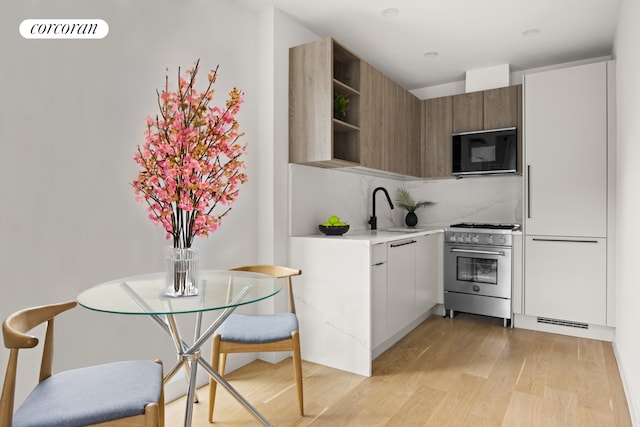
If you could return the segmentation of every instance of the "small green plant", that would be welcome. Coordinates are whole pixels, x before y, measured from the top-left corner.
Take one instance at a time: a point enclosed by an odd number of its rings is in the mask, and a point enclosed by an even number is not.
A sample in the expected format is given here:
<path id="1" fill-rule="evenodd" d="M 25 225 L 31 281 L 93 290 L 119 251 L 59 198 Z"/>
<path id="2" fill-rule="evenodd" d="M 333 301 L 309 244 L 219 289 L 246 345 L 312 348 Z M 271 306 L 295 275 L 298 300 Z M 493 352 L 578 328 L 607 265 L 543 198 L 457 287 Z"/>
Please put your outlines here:
<path id="1" fill-rule="evenodd" d="M 414 212 L 416 209 L 433 204 L 433 202 L 427 201 L 423 201 L 415 202 L 409 192 L 406 188 L 398 188 L 396 192 L 397 194 L 396 202 L 401 208 L 405 209 L 409 212 Z"/>
<path id="2" fill-rule="evenodd" d="M 334 96 L 334 115 L 338 118 L 344 119 L 348 110 L 349 100 L 347 96 L 337 93 Z"/>

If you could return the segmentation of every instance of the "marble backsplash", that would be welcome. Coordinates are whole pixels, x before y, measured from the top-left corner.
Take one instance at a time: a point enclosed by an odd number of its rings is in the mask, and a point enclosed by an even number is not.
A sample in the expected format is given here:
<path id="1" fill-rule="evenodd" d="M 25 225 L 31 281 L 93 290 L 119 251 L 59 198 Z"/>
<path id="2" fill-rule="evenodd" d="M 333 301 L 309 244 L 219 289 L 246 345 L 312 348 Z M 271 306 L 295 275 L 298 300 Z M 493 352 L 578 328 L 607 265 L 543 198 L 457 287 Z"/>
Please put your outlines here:
<path id="1" fill-rule="evenodd" d="M 338 169 L 326 169 L 290 163 L 289 168 L 291 235 L 319 234 L 317 225 L 327 220 L 329 216 L 336 215 L 351 226 L 351 230 L 365 230 L 369 228 L 368 221 L 371 214 L 373 190 L 380 186 L 386 188 L 395 204 L 397 188 L 406 187 L 416 201 L 427 200 L 435 203 L 417 210 L 418 226 L 443 226 L 462 221 L 481 222 L 522 223 L 523 205 L 522 177 L 518 175 L 473 177 L 460 179 L 439 179 L 404 181 L 399 179 L 345 171 Z M 378 229 L 403 226 L 406 210 L 397 207 L 391 210 L 383 193 L 379 191 L 376 195 L 376 215 L 378 219 Z"/>

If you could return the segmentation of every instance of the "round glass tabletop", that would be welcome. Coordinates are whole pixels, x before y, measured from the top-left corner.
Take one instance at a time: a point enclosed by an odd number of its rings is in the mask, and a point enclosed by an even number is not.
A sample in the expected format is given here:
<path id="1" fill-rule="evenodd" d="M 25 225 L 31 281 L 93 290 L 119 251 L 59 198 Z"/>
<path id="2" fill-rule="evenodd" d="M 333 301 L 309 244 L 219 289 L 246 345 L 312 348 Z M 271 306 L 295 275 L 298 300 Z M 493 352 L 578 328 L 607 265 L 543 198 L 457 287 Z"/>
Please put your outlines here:
<path id="1" fill-rule="evenodd" d="M 202 312 L 253 303 L 273 296 L 282 290 L 282 281 L 267 275 L 257 273 L 225 270 L 200 270 L 199 275 L 199 295 L 174 297 L 166 295 L 166 273 L 153 273 L 114 280 L 94 286 L 82 292 L 77 298 L 77 302 L 83 307 L 97 311 L 122 314 L 178 314 Z"/>

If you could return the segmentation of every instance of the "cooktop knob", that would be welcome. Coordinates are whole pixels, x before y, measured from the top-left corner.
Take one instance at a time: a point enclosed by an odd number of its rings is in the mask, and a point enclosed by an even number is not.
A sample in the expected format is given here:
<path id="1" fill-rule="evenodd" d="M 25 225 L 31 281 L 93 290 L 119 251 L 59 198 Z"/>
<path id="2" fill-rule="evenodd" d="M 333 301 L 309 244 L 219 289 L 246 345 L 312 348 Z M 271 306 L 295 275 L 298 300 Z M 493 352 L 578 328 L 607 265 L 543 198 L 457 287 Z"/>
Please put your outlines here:
<path id="1" fill-rule="evenodd" d="M 501 236 L 499 240 L 501 244 L 506 244 L 506 238 L 503 236 Z"/>
<path id="2" fill-rule="evenodd" d="M 455 235 L 451 235 L 449 238 L 450 241 L 455 242 L 457 239 Z"/>
<path id="3" fill-rule="evenodd" d="M 471 241 L 476 243 L 479 242 L 479 237 L 480 236 L 476 235 L 471 237 Z"/>

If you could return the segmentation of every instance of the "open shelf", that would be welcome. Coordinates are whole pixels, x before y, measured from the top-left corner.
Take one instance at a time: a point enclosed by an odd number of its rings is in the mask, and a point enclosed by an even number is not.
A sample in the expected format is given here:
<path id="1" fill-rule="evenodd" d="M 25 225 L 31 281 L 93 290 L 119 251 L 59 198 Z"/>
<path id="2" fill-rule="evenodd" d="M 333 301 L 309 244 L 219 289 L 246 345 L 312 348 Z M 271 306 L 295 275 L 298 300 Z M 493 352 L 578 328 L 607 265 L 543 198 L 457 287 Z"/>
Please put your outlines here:
<path id="1" fill-rule="evenodd" d="M 359 91 L 360 85 L 360 59 L 355 55 L 335 41 L 333 41 L 333 78 L 356 91 Z"/>

